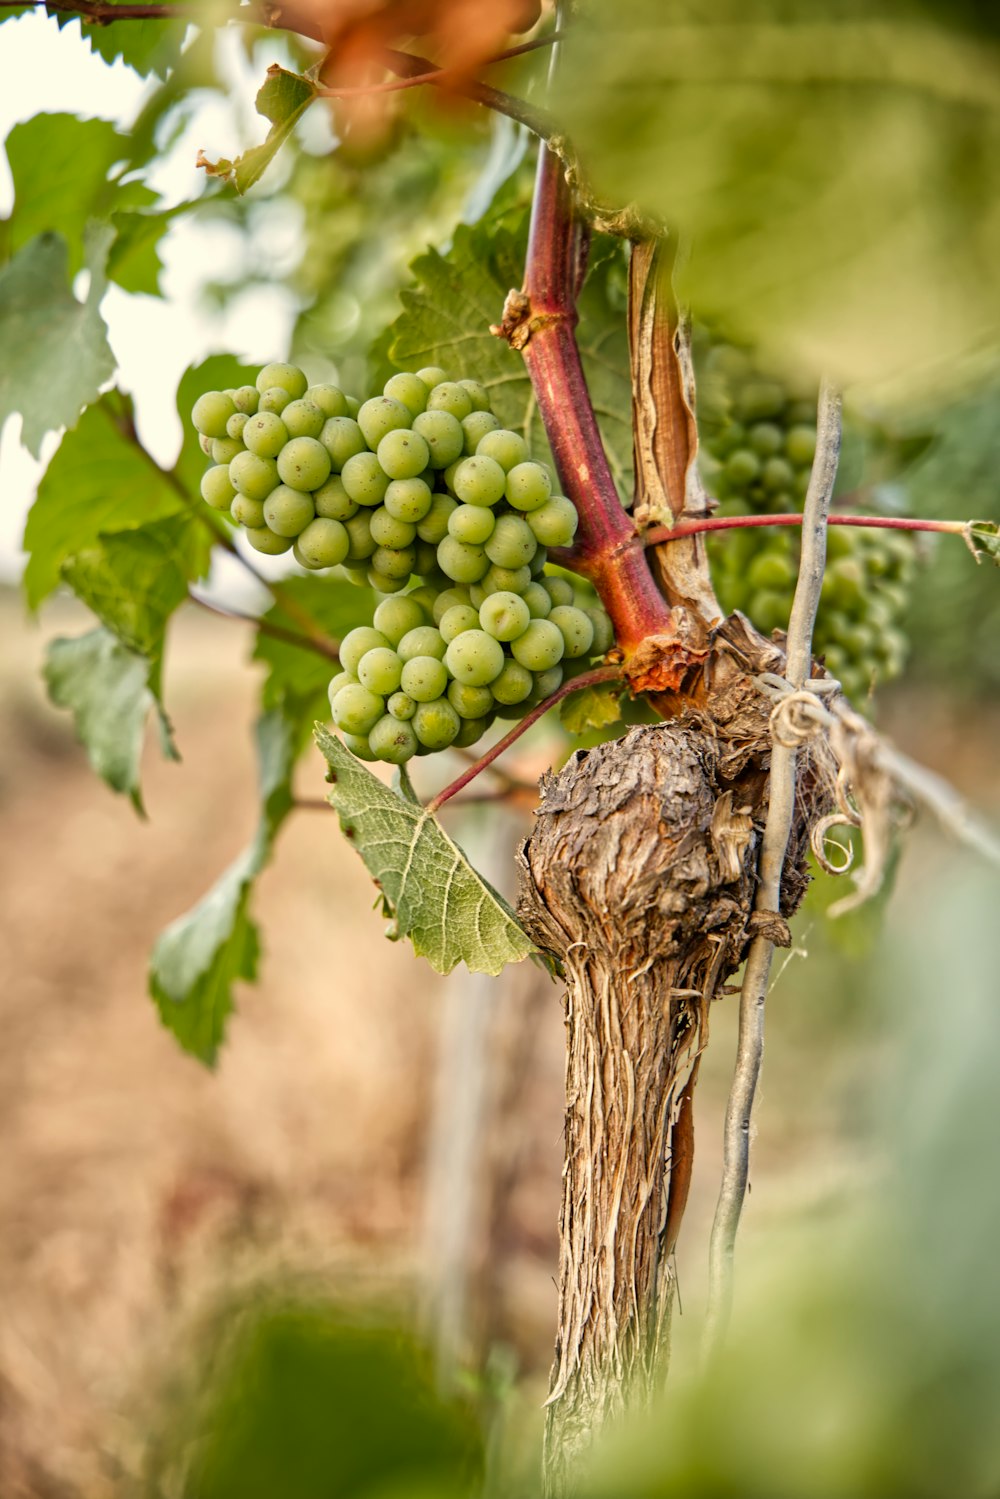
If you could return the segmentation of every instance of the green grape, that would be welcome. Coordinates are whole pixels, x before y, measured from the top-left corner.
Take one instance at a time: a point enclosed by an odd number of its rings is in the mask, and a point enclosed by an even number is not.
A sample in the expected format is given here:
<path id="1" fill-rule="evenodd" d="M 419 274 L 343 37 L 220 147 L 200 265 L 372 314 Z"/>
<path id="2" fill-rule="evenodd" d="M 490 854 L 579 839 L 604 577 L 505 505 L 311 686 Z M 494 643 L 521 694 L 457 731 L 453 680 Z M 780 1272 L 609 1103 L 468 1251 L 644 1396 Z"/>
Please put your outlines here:
<path id="1" fill-rule="evenodd" d="M 280 484 L 270 494 L 264 502 L 265 522 L 277 535 L 296 538 L 315 517 L 314 507 L 310 496 Z"/>
<path id="2" fill-rule="evenodd" d="M 432 609 L 432 616 L 436 625 L 439 625 L 441 620 L 448 609 L 457 605 L 470 605 L 470 593 L 468 588 L 461 586 L 455 586 L 441 592 L 436 599 Z"/>
<path id="3" fill-rule="evenodd" d="M 592 621 L 584 611 L 572 605 L 554 607 L 549 616 L 549 621 L 557 626 L 563 638 L 566 658 L 572 660 L 588 655 L 592 649 L 594 638 L 594 629 Z"/>
<path id="4" fill-rule="evenodd" d="M 791 426 L 785 437 L 785 454 L 791 464 L 798 468 L 811 468 L 815 455 L 817 435 L 815 426 L 806 424 Z"/>
<path id="5" fill-rule="evenodd" d="M 488 571 L 490 564 L 487 554 L 483 548 L 459 541 L 448 534 L 438 545 L 437 556 L 438 564 L 448 577 L 460 583 L 471 583 L 476 581 Z"/>
<path id="6" fill-rule="evenodd" d="M 790 558 L 771 548 L 766 548 L 758 553 L 746 571 L 746 583 L 752 589 L 773 589 L 790 593 L 795 581 L 795 569 Z"/>
<path id="7" fill-rule="evenodd" d="M 530 566 L 526 565 L 519 568 L 507 568 L 493 564 L 483 578 L 483 587 L 486 595 L 498 592 L 511 592 L 522 595 L 531 584 L 532 579 Z"/>
<path id="8" fill-rule="evenodd" d="M 496 639 L 502 642 L 512 641 L 525 632 L 532 618 L 528 604 L 520 596 L 512 592 L 502 591 L 487 597 L 479 610 L 478 620 L 481 627 Z"/>
<path id="9" fill-rule="evenodd" d="M 490 402 L 489 395 L 485 387 L 480 382 L 466 378 L 456 382 L 466 392 L 471 402 L 473 414 L 479 413 L 490 414 Z"/>
<path id="10" fill-rule="evenodd" d="M 368 733 L 369 745 L 376 758 L 385 762 L 399 765 L 409 760 L 417 751 L 417 738 L 410 723 L 399 720 L 390 714 L 385 714 Z"/>
<path id="11" fill-rule="evenodd" d="M 264 392 L 277 387 L 287 391 L 292 399 L 297 399 L 305 395 L 308 385 L 305 375 L 298 367 L 285 363 L 272 363 L 265 366 L 258 374 L 256 384 L 258 391 Z"/>
<path id="12" fill-rule="evenodd" d="M 455 382 L 444 381 L 435 386 L 430 393 L 427 404 L 427 411 L 447 411 L 460 422 L 471 414 L 474 408 L 468 392 Z"/>
<path id="13" fill-rule="evenodd" d="M 515 660 L 507 659 L 499 674 L 491 684 L 490 689 L 496 701 L 505 706 L 510 706 L 524 702 L 531 694 L 534 684 L 532 672 Z"/>
<path id="14" fill-rule="evenodd" d="M 360 400 L 347 394 L 345 398 L 347 405 L 347 416 L 356 420 L 361 404 Z"/>
<path id="15" fill-rule="evenodd" d="M 488 432 L 499 429 L 499 421 L 491 412 L 483 410 L 474 410 L 470 415 L 462 420 L 461 424 L 464 435 L 464 452 L 468 455 L 475 455 L 479 443 Z"/>
<path id="16" fill-rule="evenodd" d="M 382 439 L 391 431 L 409 428 L 413 418 L 407 407 L 400 402 L 384 396 L 377 396 L 364 402 L 358 412 L 358 424 L 369 448 L 373 451 L 377 449 Z"/>
<path id="17" fill-rule="evenodd" d="M 212 391 L 204 393 L 195 403 L 191 415 L 192 424 L 200 434 L 211 439 L 226 437 L 226 427 L 229 420 L 236 412 L 237 408 L 232 398 L 222 392 Z"/>
<path id="18" fill-rule="evenodd" d="M 532 697 L 540 702 L 552 695 L 562 684 L 564 676 L 564 670 L 561 663 L 543 670 L 534 673 L 534 685 Z"/>
<path id="19" fill-rule="evenodd" d="M 376 608 L 373 618 L 374 627 L 382 633 L 394 648 L 411 631 L 425 626 L 425 613 L 418 602 L 414 601 L 412 594 L 403 597 L 384 600 Z"/>
<path id="20" fill-rule="evenodd" d="M 371 560 L 372 570 L 383 578 L 403 582 L 407 581 L 413 572 L 416 559 L 413 547 L 399 548 L 391 548 L 383 546 L 377 546 Z"/>
<path id="21" fill-rule="evenodd" d="M 539 545 L 531 561 L 528 565 L 531 573 L 532 580 L 539 580 L 544 574 L 545 568 L 548 560 L 547 551 L 544 546 Z"/>
<path id="22" fill-rule="evenodd" d="M 541 583 L 549 595 L 553 606 L 572 605 L 575 600 L 573 585 L 565 578 L 556 576 L 542 578 Z"/>
<path id="23" fill-rule="evenodd" d="M 359 454 L 366 453 L 367 449 L 363 434 L 356 421 L 347 416 L 336 416 L 326 421 L 319 435 L 319 439 L 330 455 L 332 468 L 336 472 L 341 472 L 348 460 Z"/>
<path id="24" fill-rule="evenodd" d="M 415 700 L 402 691 L 397 691 L 390 696 L 386 705 L 390 714 L 399 721 L 408 721 L 412 719 L 417 705 Z"/>
<path id="25" fill-rule="evenodd" d="M 327 450 L 316 438 L 300 437 L 287 442 L 277 459 L 278 472 L 282 482 L 292 488 L 304 491 L 314 490 L 322 486 L 330 475 L 331 463 Z"/>
<path id="26" fill-rule="evenodd" d="M 200 449 L 206 456 L 211 457 L 212 453 L 212 447 L 213 439 L 200 434 L 198 439 Z"/>
<path id="27" fill-rule="evenodd" d="M 499 674 L 504 664 L 503 646 L 484 631 L 472 628 L 455 637 L 448 645 L 445 661 L 448 670 L 455 679 L 469 686 L 489 686 Z"/>
<path id="28" fill-rule="evenodd" d="M 761 471 L 760 480 L 765 490 L 775 494 L 788 489 L 794 485 L 796 475 L 794 469 L 785 459 L 778 457 L 772 457 L 765 462 Z"/>
<path id="29" fill-rule="evenodd" d="M 774 423 L 764 422 L 757 424 L 749 429 L 747 436 L 749 447 L 759 456 L 766 459 L 780 454 L 785 444 L 785 434 L 782 428 Z"/>
<path id="30" fill-rule="evenodd" d="M 446 642 L 440 631 L 434 626 L 421 624 L 408 630 L 397 643 L 397 653 L 404 663 L 419 656 L 433 657 L 443 661 L 446 649 Z M 412 594 L 407 596 L 407 601 L 413 598 Z M 394 604 L 403 600 L 390 600 Z"/>
<path id="31" fill-rule="evenodd" d="M 477 455 L 489 457 L 495 460 L 506 473 L 518 465 L 529 460 L 529 450 L 527 444 L 520 435 L 507 429 L 499 428 L 486 434 L 481 440 L 476 449 Z"/>
<path id="32" fill-rule="evenodd" d="M 449 580 L 441 573 L 437 563 L 437 549 L 433 544 L 424 542 L 418 538 L 415 545 L 416 560 L 414 570 L 416 574 L 430 581 L 437 580 L 443 588 Z"/>
<path id="33" fill-rule="evenodd" d="M 506 497 L 513 507 L 523 512 L 531 512 L 539 510 L 549 501 L 552 491 L 551 479 L 548 472 L 542 465 L 532 462 L 524 462 L 513 466 L 506 475 Z"/>
<path id="34" fill-rule="evenodd" d="M 305 526 L 299 535 L 294 550 L 297 560 L 304 566 L 312 570 L 323 569 L 338 565 L 345 560 L 349 552 L 350 542 L 345 526 L 334 518 L 318 517 Z"/>
<path id="35" fill-rule="evenodd" d="M 448 644 L 460 634 L 466 631 L 480 628 L 480 618 L 475 606 L 463 604 L 455 604 L 442 614 L 438 627 L 443 640 Z"/>
<path id="36" fill-rule="evenodd" d="M 437 385 L 448 381 L 448 377 L 445 371 L 438 367 L 426 367 L 416 372 L 416 377 L 421 380 L 429 392 Z"/>
<path id="37" fill-rule="evenodd" d="M 776 629 L 784 629 L 787 624 L 789 609 L 789 600 L 786 594 L 773 590 L 764 589 L 755 593 L 750 599 L 747 611 L 754 623 L 766 636 Z"/>
<path id="38" fill-rule="evenodd" d="M 358 513 L 358 506 L 347 494 L 339 475 L 332 475 L 329 479 L 313 493 L 313 503 L 317 516 L 344 522 Z"/>
<path id="39" fill-rule="evenodd" d="M 231 398 L 234 402 L 238 414 L 252 415 L 257 411 L 260 399 L 260 393 L 255 386 L 245 385 L 232 392 Z"/>
<path id="40" fill-rule="evenodd" d="M 289 392 L 282 387 L 276 386 L 264 391 L 260 396 L 258 411 L 280 415 L 293 398 Z"/>
<path id="41" fill-rule="evenodd" d="M 328 685 L 328 697 L 332 708 L 333 701 L 341 688 L 347 685 L 357 685 L 357 680 L 351 672 L 341 671 L 332 678 Z"/>
<path id="42" fill-rule="evenodd" d="M 304 398 L 291 402 L 284 409 L 281 418 L 291 438 L 307 437 L 318 439 L 324 427 L 327 418 L 322 409 L 313 401 Z"/>
<path id="43" fill-rule="evenodd" d="M 493 459 L 480 454 L 462 459 L 456 466 L 452 479 L 452 487 L 457 498 L 467 505 L 487 507 L 495 506 L 504 497 L 506 477 L 503 468 Z"/>
<path id="44" fill-rule="evenodd" d="M 282 418 L 272 412 L 262 411 L 248 419 L 243 431 L 243 442 L 248 450 L 260 457 L 269 458 L 276 458 L 290 437 Z"/>
<path id="45" fill-rule="evenodd" d="M 442 475 L 447 489 L 450 494 L 454 494 L 454 479 L 458 469 L 463 459 L 459 458 L 442 471 Z"/>
<path id="46" fill-rule="evenodd" d="M 414 603 L 418 604 L 428 617 L 433 618 L 433 607 L 439 593 L 438 589 L 430 584 L 425 584 L 413 590 L 408 596 Z"/>
<path id="47" fill-rule="evenodd" d="M 484 587 L 482 581 L 469 585 L 470 602 L 478 617 L 478 612 L 487 599 L 490 595 L 490 591 Z"/>
<path id="48" fill-rule="evenodd" d="M 528 607 L 530 618 L 544 618 L 548 616 L 553 606 L 552 600 L 542 581 L 532 581 L 520 596 Z"/>
<path id="49" fill-rule="evenodd" d="M 493 709 L 494 699 L 490 688 L 469 686 L 453 679 L 448 685 L 447 698 L 462 719 L 476 719 L 485 718 Z"/>
<path id="50" fill-rule="evenodd" d="M 212 439 L 211 450 L 211 456 L 215 465 L 226 465 L 241 452 L 245 451 L 244 445 L 239 439 L 226 438 Z"/>
<path id="51" fill-rule="evenodd" d="M 392 480 L 387 487 L 383 499 L 383 504 L 388 513 L 396 519 L 415 526 L 426 517 L 432 506 L 433 496 L 429 485 L 420 477 Z"/>
<path id="52" fill-rule="evenodd" d="M 748 448 L 741 448 L 730 454 L 725 463 L 724 472 L 727 479 L 734 487 L 741 489 L 755 481 L 759 477 L 761 469 L 760 456 Z"/>
<path id="53" fill-rule="evenodd" d="M 417 375 L 410 373 L 401 373 L 391 377 L 386 383 L 383 389 L 384 396 L 400 403 L 415 417 L 427 408 L 428 389 L 424 382 Z"/>
<path id="54" fill-rule="evenodd" d="M 375 647 L 364 654 L 357 666 L 357 676 L 362 685 L 372 692 L 382 697 L 388 697 L 400 688 L 403 662 L 391 647 Z"/>
<path id="55" fill-rule="evenodd" d="M 532 620 L 522 635 L 510 645 L 514 659 L 533 672 L 540 672 L 556 665 L 562 660 L 565 648 L 562 633 L 550 618 Z"/>
<path id="56" fill-rule="evenodd" d="M 390 431 L 378 442 L 377 452 L 379 463 L 392 481 L 418 478 L 427 468 L 430 455 L 428 445 L 418 433 L 407 428 Z"/>
<path id="57" fill-rule="evenodd" d="M 455 741 L 461 729 L 461 719 L 446 697 L 419 703 L 413 719 L 413 728 L 420 743 L 431 751 L 442 751 Z"/>
<path id="58" fill-rule="evenodd" d="M 584 608 L 585 612 L 593 625 L 594 631 L 592 654 L 603 656 L 611 649 L 615 642 L 614 629 L 611 619 L 602 606 Z"/>
<path id="59" fill-rule="evenodd" d="M 482 544 L 487 540 L 494 530 L 496 519 L 491 510 L 468 504 L 462 504 L 450 514 L 448 521 L 448 534 L 459 541 L 471 544 Z"/>
<path id="60" fill-rule="evenodd" d="M 395 519 L 383 506 L 372 511 L 370 518 L 371 534 L 378 546 L 398 549 L 411 546 L 416 538 L 416 525 Z"/>
<path id="61" fill-rule="evenodd" d="M 203 499 L 213 508 L 220 510 L 229 510 L 236 492 L 230 480 L 228 465 L 219 465 L 206 470 L 200 481 L 200 492 Z"/>
<path id="62" fill-rule="evenodd" d="M 361 506 L 374 507 L 380 505 L 390 481 L 382 469 L 375 454 L 365 451 L 350 457 L 343 466 L 340 477 L 350 498 Z"/>
<path id="63" fill-rule="evenodd" d="M 537 540 L 530 525 L 518 516 L 505 513 L 498 518 L 492 534 L 485 544 L 484 551 L 490 562 L 497 566 L 512 569 L 529 564 L 537 549 Z"/>
<path id="64" fill-rule="evenodd" d="M 783 411 L 786 401 L 784 388 L 779 382 L 760 378 L 749 382 L 740 389 L 735 402 L 735 414 L 740 421 L 747 423 L 780 416 Z"/>
<path id="65" fill-rule="evenodd" d="M 234 488 L 251 499 L 263 501 L 279 483 L 279 477 L 277 465 L 273 459 L 260 457 L 248 451 L 244 451 L 236 456 L 229 465 L 229 476 Z"/>
<path id="66" fill-rule="evenodd" d="M 340 574 L 344 581 L 355 587 L 368 589 L 368 581 L 367 577 L 368 565 L 365 560 L 352 560 L 349 555 L 340 568 Z"/>
<path id="67" fill-rule="evenodd" d="M 457 502 L 448 495 L 434 494 L 430 508 L 423 519 L 417 523 L 417 535 L 423 541 L 437 545 L 448 535 L 448 523 L 450 516 L 457 507 Z"/>
<path id="68" fill-rule="evenodd" d="M 429 703 L 441 697 L 448 687 L 448 672 L 443 661 L 432 655 L 411 657 L 402 667 L 401 688 L 418 703 Z"/>
<path id="69" fill-rule="evenodd" d="M 571 545 L 577 529 L 578 519 L 576 508 L 568 498 L 559 496 L 551 498 L 543 507 L 527 515 L 527 523 L 539 543 L 547 547 L 563 547 Z"/>
<path id="70" fill-rule="evenodd" d="M 359 626 L 348 632 L 342 639 L 339 653 L 341 668 L 357 676 L 357 668 L 363 656 L 372 649 L 390 647 L 390 642 L 380 631 L 371 626 Z"/>
<path id="71" fill-rule="evenodd" d="M 249 544 L 260 553 L 270 555 L 279 555 L 292 548 L 292 538 L 279 536 L 265 525 L 259 528 L 246 528 L 244 533 Z"/>
<path id="72" fill-rule="evenodd" d="M 226 425 L 226 433 L 228 438 L 237 440 L 242 443 L 242 432 L 249 418 L 246 413 L 237 410 L 229 419 Z M 220 439 L 210 439 L 213 443 Z"/>
<path id="73" fill-rule="evenodd" d="M 356 757 L 366 761 L 375 761 L 377 757 L 372 750 L 367 736 L 351 734 L 345 732 L 343 736 L 345 745 Z"/>
<path id="74" fill-rule="evenodd" d="M 305 395 L 305 399 L 311 402 L 320 409 L 325 419 L 341 417 L 347 415 L 347 402 L 343 393 L 338 387 L 332 384 L 318 384 L 308 388 Z"/>
<path id="75" fill-rule="evenodd" d="M 457 748 L 468 748 L 475 744 L 489 728 L 495 719 L 493 713 L 480 719 L 463 719 L 458 734 L 453 742 Z"/>
<path id="76" fill-rule="evenodd" d="M 266 526 L 263 501 L 250 499 L 242 494 L 236 494 L 230 508 L 230 513 L 234 521 L 248 529 L 259 529 Z"/>
<path id="77" fill-rule="evenodd" d="M 369 515 L 364 511 L 349 518 L 343 523 L 348 534 L 349 542 L 348 562 L 355 563 L 362 562 L 371 557 L 376 549 L 376 543 L 371 536 Z"/>
<path id="78" fill-rule="evenodd" d="M 422 413 L 413 420 L 413 430 L 421 436 L 427 445 L 430 455 L 430 466 L 436 470 L 445 469 L 463 454 L 464 444 L 464 432 L 458 420 L 447 411 L 429 411 Z"/>
<path id="79" fill-rule="evenodd" d="M 390 595 L 398 593 L 406 589 L 409 583 L 410 573 L 397 577 L 392 577 L 379 571 L 372 564 L 368 569 L 366 576 L 369 586 L 384 595 Z"/>

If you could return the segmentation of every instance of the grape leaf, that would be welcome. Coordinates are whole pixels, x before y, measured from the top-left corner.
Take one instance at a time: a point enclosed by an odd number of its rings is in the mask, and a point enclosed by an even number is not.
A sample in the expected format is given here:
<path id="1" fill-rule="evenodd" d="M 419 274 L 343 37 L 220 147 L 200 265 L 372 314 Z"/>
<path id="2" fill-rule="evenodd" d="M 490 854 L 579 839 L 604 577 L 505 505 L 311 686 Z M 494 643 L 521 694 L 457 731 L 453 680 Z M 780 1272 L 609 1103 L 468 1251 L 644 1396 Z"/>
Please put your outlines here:
<path id="1" fill-rule="evenodd" d="M 309 79 L 272 64 L 268 69 L 267 79 L 257 94 L 256 104 L 257 112 L 272 122 L 272 127 L 263 143 L 248 150 L 233 160 L 223 158 L 213 163 L 200 152 L 197 164 L 210 176 L 215 176 L 233 184 L 240 195 L 244 194 L 256 183 L 292 132 L 302 114 L 318 95 L 317 85 Z"/>
<path id="2" fill-rule="evenodd" d="M 150 963 L 149 988 L 163 1022 L 184 1049 L 208 1065 L 214 1065 L 233 1006 L 232 987 L 237 980 L 252 981 L 256 976 L 260 947 L 257 928 L 248 911 L 255 879 L 267 863 L 276 835 L 292 804 L 290 777 L 294 756 L 295 735 L 293 726 L 279 713 L 268 713 L 257 722 L 256 737 L 262 810 L 259 826 L 251 844 L 220 877 L 200 902 L 165 929 L 155 944 Z"/>
<path id="3" fill-rule="evenodd" d="M 560 708 L 560 717 L 565 728 L 572 734 L 581 734 L 593 729 L 601 729 L 620 721 L 622 717 L 620 700 L 623 688 L 620 683 L 602 683 L 573 694 L 564 699 Z"/>
<path id="4" fill-rule="evenodd" d="M 964 534 L 968 545 L 977 561 L 981 561 L 984 556 L 993 562 L 995 566 L 1000 566 L 1000 525 L 993 521 L 972 521 L 967 524 Z"/>
<path id="5" fill-rule="evenodd" d="M 316 651 L 275 637 L 260 630 L 254 647 L 253 659 L 266 665 L 267 672 L 262 691 L 262 704 L 265 709 L 280 709 L 310 728 L 315 720 L 328 718 L 327 685 L 339 668 L 337 664 Z M 370 621 L 375 600 L 372 592 L 336 578 L 308 576 L 283 580 L 282 593 L 294 600 L 327 635 L 338 640 L 352 628 Z M 264 617 L 268 624 L 301 634 L 301 625 L 276 602 Z"/>
<path id="6" fill-rule="evenodd" d="M 400 935 L 411 937 L 416 954 L 426 957 L 437 972 L 448 973 L 462 960 L 471 971 L 497 975 L 507 963 L 516 962 L 537 951 L 504 899 L 477 874 L 437 820 L 409 796 L 402 796 L 387 788 L 329 732 L 317 724 L 315 740 L 330 766 L 328 799 L 337 811 L 344 834 L 351 839 L 381 892 L 386 911 L 394 916 Z"/>
<path id="7" fill-rule="evenodd" d="M 127 436 L 132 410 L 125 398 L 114 392 L 88 408 L 75 430 L 67 433 L 44 474 L 25 526 L 24 547 L 30 554 L 23 578 L 28 605 L 34 610 L 59 584 L 62 565 L 71 557 L 96 545 L 102 533 L 131 530 L 189 509 L 188 500 Z"/>
<path id="8" fill-rule="evenodd" d="M 37 457 L 44 434 L 61 426 L 73 427 L 83 406 L 97 398 L 100 387 L 113 374 L 115 363 L 99 307 L 105 289 L 101 257 L 107 253 L 110 231 L 92 241 L 91 283 L 85 302 L 78 302 L 69 288 L 66 242 L 56 234 L 44 233 L 29 243 L 0 271 L 0 346 L 4 353 L 0 368 L 0 428 L 10 413 L 22 413 L 22 442 Z"/>
<path id="9" fill-rule="evenodd" d="M 140 764 L 147 720 L 151 709 L 158 714 L 161 746 L 168 757 L 177 758 L 167 721 L 151 684 L 152 664 L 147 658 L 127 649 L 107 629 L 99 627 L 78 638 L 56 638 L 47 647 L 43 673 L 51 700 L 58 706 L 71 710 L 78 738 L 84 746 L 93 769 L 113 790 L 128 793 L 137 811 L 143 812 L 140 784 Z"/>

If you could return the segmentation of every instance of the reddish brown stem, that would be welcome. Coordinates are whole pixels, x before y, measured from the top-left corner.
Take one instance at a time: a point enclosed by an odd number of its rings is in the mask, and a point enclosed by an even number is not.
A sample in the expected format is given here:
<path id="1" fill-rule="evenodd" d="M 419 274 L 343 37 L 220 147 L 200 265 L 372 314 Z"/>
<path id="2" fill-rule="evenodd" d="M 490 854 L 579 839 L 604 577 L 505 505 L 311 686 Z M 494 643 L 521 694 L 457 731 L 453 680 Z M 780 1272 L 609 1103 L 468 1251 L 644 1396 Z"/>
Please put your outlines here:
<path id="1" fill-rule="evenodd" d="M 615 666 L 601 666 L 570 680 L 534 708 L 482 756 L 426 804 L 426 810 L 432 814 L 459 792 L 503 753 L 551 708 L 571 693 L 604 683 L 622 679 L 620 669 Z"/>
<path id="2" fill-rule="evenodd" d="M 757 527 L 784 526 L 802 526 L 803 514 L 796 512 L 766 515 L 711 517 L 679 523 L 673 527 L 659 526 L 650 528 L 635 539 L 637 545 L 648 546 L 658 545 L 689 536 L 708 532 Z M 827 525 L 962 534 L 965 528 L 965 522 L 942 520 L 927 520 L 915 518 L 841 514 L 829 516 Z"/>

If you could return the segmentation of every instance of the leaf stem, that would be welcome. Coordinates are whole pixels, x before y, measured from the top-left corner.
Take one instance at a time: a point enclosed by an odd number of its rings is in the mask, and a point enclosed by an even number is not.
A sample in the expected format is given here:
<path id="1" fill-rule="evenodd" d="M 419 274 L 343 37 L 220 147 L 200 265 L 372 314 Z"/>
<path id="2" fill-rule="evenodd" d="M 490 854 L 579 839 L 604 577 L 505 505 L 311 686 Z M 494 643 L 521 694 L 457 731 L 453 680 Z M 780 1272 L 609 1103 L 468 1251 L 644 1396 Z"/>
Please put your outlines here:
<path id="1" fill-rule="evenodd" d="M 536 706 L 506 734 L 458 777 L 426 803 L 427 812 L 434 814 L 504 752 L 550 709 L 565 697 L 576 691 L 622 678 L 618 666 L 601 666 L 570 680 Z"/>
<path id="2" fill-rule="evenodd" d="M 339 643 L 330 640 L 329 645 L 277 625 L 263 617 L 219 606 L 189 589 L 188 600 L 202 609 L 222 618 L 255 626 L 261 633 L 304 650 L 309 650 L 335 662 L 339 662 Z M 337 646 L 337 650 L 331 650 L 330 646 Z"/>
<path id="3" fill-rule="evenodd" d="M 681 522 L 672 527 L 664 526 L 651 527 L 636 538 L 636 543 L 645 546 L 656 546 L 693 535 L 724 530 L 776 526 L 802 526 L 804 519 L 803 512 L 763 515 L 713 517 Z M 838 514 L 828 516 L 827 525 L 944 533 L 964 535 L 968 522 L 953 520 L 927 520 L 919 518 L 850 514 Z"/>

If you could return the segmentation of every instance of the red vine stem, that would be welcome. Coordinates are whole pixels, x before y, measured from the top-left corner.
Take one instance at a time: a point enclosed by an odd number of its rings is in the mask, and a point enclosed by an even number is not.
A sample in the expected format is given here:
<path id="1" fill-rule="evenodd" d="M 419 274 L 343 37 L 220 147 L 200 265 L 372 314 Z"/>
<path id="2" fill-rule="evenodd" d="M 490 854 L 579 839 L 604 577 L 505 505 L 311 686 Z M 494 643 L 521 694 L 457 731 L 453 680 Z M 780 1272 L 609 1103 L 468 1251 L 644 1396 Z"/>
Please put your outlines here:
<path id="1" fill-rule="evenodd" d="M 494 745 L 426 804 L 425 810 L 431 814 L 436 813 L 444 803 L 451 799 L 502 754 L 551 708 L 568 695 L 586 688 L 621 679 L 621 669 L 616 666 L 601 666 L 568 681 L 534 708 Z"/>
<path id="2" fill-rule="evenodd" d="M 662 544 L 688 536 L 709 532 L 765 526 L 802 526 L 803 514 L 796 512 L 765 515 L 711 517 L 679 523 L 672 527 L 658 526 L 650 528 L 634 539 L 637 545 L 650 546 Z M 967 522 L 946 520 L 927 520 L 916 518 L 845 514 L 830 515 L 827 524 L 831 526 L 845 526 L 963 534 L 967 527 Z"/>

